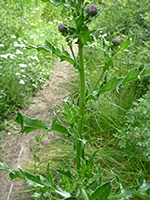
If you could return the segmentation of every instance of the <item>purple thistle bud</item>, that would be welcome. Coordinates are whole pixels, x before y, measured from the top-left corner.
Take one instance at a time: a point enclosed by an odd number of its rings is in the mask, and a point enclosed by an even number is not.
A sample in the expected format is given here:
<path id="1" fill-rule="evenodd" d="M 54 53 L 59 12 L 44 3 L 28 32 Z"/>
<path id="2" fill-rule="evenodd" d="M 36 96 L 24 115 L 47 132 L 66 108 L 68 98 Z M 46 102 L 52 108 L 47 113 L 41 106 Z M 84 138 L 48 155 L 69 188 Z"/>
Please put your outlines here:
<path id="1" fill-rule="evenodd" d="M 58 26 L 58 30 L 62 33 L 63 36 L 67 36 L 68 32 L 67 24 L 63 24 L 65 23 L 61 24 Z"/>
<path id="2" fill-rule="evenodd" d="M 87 7 L 87 10 L 88 16 L 93 16 L 97 15 L 98 11 L 98 9 L 93 5 L 91 5 Z"/>
<path id="3" fill-rule="evenodd" d="M 121 41 L 119 38 L 114 38 L 113 40 L 112 38 L 112 43 L 116 46 L 120 45 Z"/>

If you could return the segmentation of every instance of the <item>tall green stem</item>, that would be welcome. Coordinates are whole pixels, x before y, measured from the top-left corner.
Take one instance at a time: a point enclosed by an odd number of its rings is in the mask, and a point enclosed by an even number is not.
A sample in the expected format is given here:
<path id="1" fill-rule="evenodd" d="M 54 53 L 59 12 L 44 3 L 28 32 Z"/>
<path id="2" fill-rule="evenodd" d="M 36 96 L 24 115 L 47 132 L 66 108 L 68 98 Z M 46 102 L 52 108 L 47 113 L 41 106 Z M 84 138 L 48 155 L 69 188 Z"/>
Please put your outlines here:
<path id="1" fill-rule="evenodd" d="M 82 140 L 81 142 L 83 128 L 84 124 L 84 119 L 85 103 L 85 80 L 84 63 L 83 46 L 85 46 L 81 43 L 83 42 L 79 42 L 79 47 L 78 45 L 79 51 L 79 62 L 80 70 L 79 68 L 80 78 L 80 96 L 79 109 L 79 113 L 78 130 L 78 138 L 79 138 L 76 143 L 76 155 L 77 169 L 80 169 L 81 164 L 82 152 L 83 151 L 82 146 Z"/>

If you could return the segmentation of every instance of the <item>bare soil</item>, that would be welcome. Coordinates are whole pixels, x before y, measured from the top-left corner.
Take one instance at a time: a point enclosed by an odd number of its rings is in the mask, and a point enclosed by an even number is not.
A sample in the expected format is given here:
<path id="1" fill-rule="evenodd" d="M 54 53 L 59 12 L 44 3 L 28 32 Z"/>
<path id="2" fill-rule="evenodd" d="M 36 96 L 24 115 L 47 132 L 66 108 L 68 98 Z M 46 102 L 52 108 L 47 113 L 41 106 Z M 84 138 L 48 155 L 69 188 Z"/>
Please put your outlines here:
<path id="1" fill-rule="evenodd" d="M 57 67 L 53 67 L 53 74 L 50 79 L 47 83 L 46 89 L 40 90 L 34 99 L 34 103 L 31 104 L 29 108 L 24 108 L 21 112 L 32 118 L 40 119 L 46 121 L 46 123 L 51 124 L 52 117 L 57 109 L 56 106 L 57 104 L 62 105 L 62 98 L 70 93 L 70 83 L 73 73 L 74 73 L 72 67 L 66 62 L 59 62 Z M 37 133 L 37 131 L 34 131 L 28 134 L 19 134 L 10 133 L 5 135 L 3 139 L 4 146 L 4 155 L 6 159 L 5 161 L 11 169 L 17 169 L 18 163 L 24 170 L 27 161 L 32 160 L 32 155 L 29 149 L 35 144 L 35 136 Z M 4 200 L 31 199 L 29 193 L 21 192 L 25 190 L 25 185 L 24 181 L 15 179 L 14 181 L 10 181 L 8 173 L 0 172 L 0 200 Z M 51 143 L 52 138 L 51 134 L 48 134 L 43 141 L 43 144 Z"/>

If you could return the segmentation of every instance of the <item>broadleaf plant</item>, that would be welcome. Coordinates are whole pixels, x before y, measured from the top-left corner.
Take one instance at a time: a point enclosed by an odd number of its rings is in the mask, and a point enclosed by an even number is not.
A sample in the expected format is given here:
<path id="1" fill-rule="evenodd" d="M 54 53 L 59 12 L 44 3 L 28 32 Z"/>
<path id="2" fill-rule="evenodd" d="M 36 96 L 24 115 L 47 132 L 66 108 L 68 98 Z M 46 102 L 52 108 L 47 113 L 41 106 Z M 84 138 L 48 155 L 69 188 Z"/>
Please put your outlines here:
<path id="1" fill-rule="evenodd" d="M 109 52 L 109 47 L 106 41 L 103 41 L 103 48 L 106 59 L 105 66 L 103 66 L 97 82 L 94 87 L 89 90 L 87 95 L 86 90 L 84 58 L 84 46 L 92 42 L 94 37 L 93 38 L 94 31 L 90 31 L 88 26 L 97 16 L 99 12 L 97 7 L 81 0 L 74 1 L 72 0 L 64 1 L 66 0 L 42 0 L 42 1 L 51 3 L 56 6 L 63 5 L 68 8 L 74 20 L 74 27 L 71 27 L 64 23 L 59 25 L 58 29 L 65 38 L 71 52 L 72 56 L 62 46 L 62 51 L 46 40 L 45 44 L 43 45 L 34 46 L 30 45 L 29 48 L 34 48 L 40 51 L 46 51 L 58 57 L 63 61 L 65 60 L 72 64 L 78 71 L 80 79 L 80 89 L 79 104 L 72 105 L 67 101 L 65 101 L 65 109 L 59 106 L 61 112 L 68 122 L 66 127 L 61 123 L 56 114 L 52 121 L 52 125 L 50 126 L 45 125 L 42 121 L 36 119 L 32 119 L 20 113 L 19 112 L 15 121 L 21 125 L 21 132 L 29 133 L 30 132 L 37 129 L 42 129 L 45 131 L 56 131 L 66 135 L 72 140 L 76 157 L 75 162 L 76 167 L 75 170 L 67 170 L 57 169 L 53 171 L 58 177 L 60 181 L 56 182 L 50 170 L 50 165 L 47 166 L 47 174 L 43 175 L 34 175 L 24 171 L 20 167 L 18 171 L 9 169 L 7 165 L 0 163 L 0 170 L 9 171 L 11 179 L 18 178 L 24 179 L 29 186 L 34 187 L 36 192 L 31 196 L 37 199 L 49 199 L 88 200 L 127 199 L 132 198 L 134 194 L 139 194 L 150 198 L 148 191 L 150 187 L 150 183 L 147 183 L 141 180 L 137 187 L 131 187 L 124 189 L 117 178 L 118 189 L 115 194 L 111 194 L 112 183 L 114 180 L 102 184 L 102 175 L 100 165 L 96 167 L 93 160 L 97 151 L 89 158 L 86 157 L 84 151 L 86 144 L 90 142 L 85 140 L 83 130 L 88 115 L 86 112 L 86 101 L 90 99 L 97 100 L 99 95 L 110 90 L 118 90 L 122 85 L 134 80 L 150 75 L 150 70 L 144 69 L 141 71 L 134 69 L 128 72 L 125 77 L 119 79 L 114 77 L 109 80 L 107 78 L 110 69 L 114 67 L 111 55 Z M 128 38 L 117 51 L 123 51 L 127 48 L 130 41 Z M 75 39 L 77 39 L 76 43 L 78 46 L 78 54 L 76 57 L 72 47 Z M 116 39 L 111 43 L 115 43 L 115 49 L 120 42 L 120 40 Z M 73 117 L 69 120 L 70 112 L 73 112 Z"/>

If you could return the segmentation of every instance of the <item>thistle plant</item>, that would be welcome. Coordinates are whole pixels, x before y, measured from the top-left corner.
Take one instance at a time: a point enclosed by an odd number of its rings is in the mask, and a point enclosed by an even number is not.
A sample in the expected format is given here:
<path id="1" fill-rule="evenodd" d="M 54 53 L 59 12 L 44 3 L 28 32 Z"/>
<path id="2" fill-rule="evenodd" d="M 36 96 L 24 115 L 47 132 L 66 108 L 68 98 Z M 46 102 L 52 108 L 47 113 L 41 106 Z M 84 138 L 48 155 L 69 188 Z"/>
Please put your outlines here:
<path id="1" fill-rule="evenodd" d="M 113 45 L 116 46 L 120 45 L 121 44 L 121 40 L 118 38 L 113 38 L 112 41 Z"/>
<path id="2" fill-rule="evenodd" d="M 70 102 L 65 99 L 64 102 L 64 109 L 59 106 L 61 112 L 67 120 L 68 126 L 64 126 L 56 114 L 53 118 L 51 126 L 46 125 L 45 123 L 39 120 L 30 118 L 19 112 L 15 121 L 21 125 L 21 132 L 24 133 L 24 132 L 28 133 L 37 129 L 43 130 L 47 132 L 54 131 L 61 133 L 68 136 L 72 139 L 74 148 L 76 155 L 75 161 L 76 165 L 76 169 L 72 171 L 70 166 L 66 169 L 59 169 L 55 170 L 62 184 L 56 182 L 52 175 L 49 163 L 47 167 L 47 173 L 45 176 L 32 174 L 26 172 L 19 168 L 19 171 L 11 170 L 6 164 L 0 163 L 0 169 L 10 172 L 11 179 L 18 178 L 24 179 L 29 185 L 34 187 L 36 191 L 33 196 L 36 199 L 49 199 L 88 200 L 93 200 L 100 199 L 98 200 L 117 199 L 128 199 L 134 195 L 134 193 L 142 195 L 148 195 L 147 191 L 150 187 L 145 181 L 141 174 L 137 187 L 132 187 L 128 193 L 129 189 L 124 190 L 117 175 L 114 175 L 114 179 L 106 183 L 102 184 L 102 174 L 100 165 L 95 166 L 93 160 L 97 152 L 95 152 L 89 157 L 85 157 L 85 147 L 90 141 L 87 142 L 83 132 L 86 120 L 84 119 L 90 117 L 86 111 L 86 102 L 92 100 L 97 100 L 101 94 L 110 90 L 118 90 L 124 84 L 136 79 L 150 74 L 150 71 L 144 69 L 141 72 L 136 69 L 129 72 L 125 77 L 119 78 L 114 77 L 106 82 L 105 77 L 110 69 L 114 67 L 112 59 L 109 52 L 110 47 L 107 43 L 103 42 L 103 47 L 105 55 L 107 59 L 105 66 L 103 66 L 95 85 L 88 93 L 86 92 L 84 56 L 84 46 L 93 42 L 93 37 L 91 37 L 91 32 L 87 25 L 98 16 L 99 11 L 98 8 L 93 5 L 88 5 L 82 0 L 71 0 L 67 1 L 63 0 L 51 0 L 51 3 L 57 6 L 62 4 L 70 11 L 73 17 L 75 26 L 71 27 L 64 23 L 59 25 L 58 29 L 64 37 L 70 49 L 71 54 L 62 47 L 62 51 L 48 41 L 46 40 L 45 45 L 34 46 L 30 45 L 30 48 L 34 48 L 39 51 L 44 50 L 59 57 L 63 61 L 65 60 L 72 64 L 79 74 L 80 87 L 79 106 L 74 102 Z M 113 180 L 119 185 L 116 191 L 113 195 L 110 195 Z M 128 38 L 117 51 L 120 52 L 127 48 L 129 42 Z M 78 56 L 75 56 L 75 52 L 73 50 L 73 43 L 76 39 L 78 47 Z M 143 193 L 141 192 L 144 186 L 146 188 Z M 49 0 L 42 0 L 45 2 L 49 2 Z M 118 39 L 114 41 L 118 43 Z"/>

